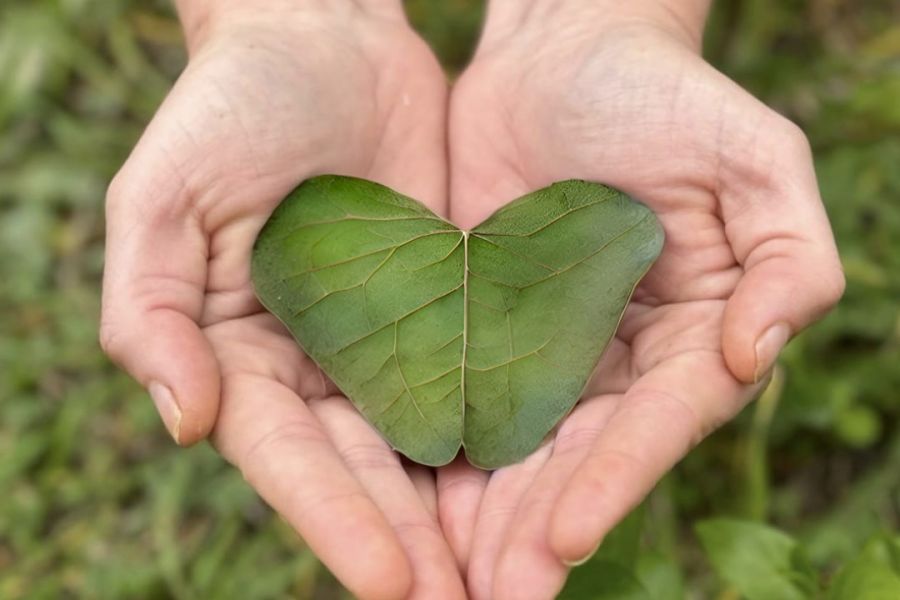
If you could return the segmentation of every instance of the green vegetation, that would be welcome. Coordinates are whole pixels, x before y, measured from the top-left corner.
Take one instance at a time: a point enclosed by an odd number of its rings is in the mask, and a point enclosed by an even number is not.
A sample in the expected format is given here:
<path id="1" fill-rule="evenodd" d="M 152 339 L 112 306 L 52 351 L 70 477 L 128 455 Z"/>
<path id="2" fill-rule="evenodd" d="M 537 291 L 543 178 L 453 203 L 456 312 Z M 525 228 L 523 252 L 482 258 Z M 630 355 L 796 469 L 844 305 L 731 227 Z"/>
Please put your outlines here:
<path id="1" fill-rule="evenodd" d="M 96 343 L 105 187 L 184 63 L 179 31 L 165 3 L 133 0 L 5 0 L 0 9 L 0 349 L 0 598 L 340 598 L 342 593 L 302 544 L 206 445 L 180 451 L 172 445 L 144 393 L 103 358 Z M 895 598 L 900 500 L 900 107 L 900 15 L 894 0 L 736 0 L 721 3 L 707 40 L 710 60 L 807 130 L 816 154 L 822 191 L 838 238 L 848 279 L 847 296 L 835 312 L 788 346 L 776 381 L 764 398 L 703 444 L 660 484 L 631 530 L 573 578 L 574 585 L 592 573 L 615 573 L 604 578 L 621 586 L 614 598 L 677 598 L 680 584 L 697 598 L 759 598 L 735 574 L 777 572 L 799 598 L 830 585 L 829 599 Z M 411 15 L 456 73 L 477 34 L 479 3 L 474 0 L 411 1 Z M 754 547 L 765 548 L 765 561 L 746 563 L 746 557 Z"/>

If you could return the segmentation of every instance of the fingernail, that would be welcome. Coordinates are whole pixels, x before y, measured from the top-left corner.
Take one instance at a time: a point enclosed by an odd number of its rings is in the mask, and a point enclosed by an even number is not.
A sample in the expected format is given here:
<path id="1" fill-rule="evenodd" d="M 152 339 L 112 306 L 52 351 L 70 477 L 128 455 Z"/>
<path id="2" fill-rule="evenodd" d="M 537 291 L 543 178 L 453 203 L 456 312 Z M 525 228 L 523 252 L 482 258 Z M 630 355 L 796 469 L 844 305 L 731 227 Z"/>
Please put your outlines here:
<path id="1" fill-rule="evenodd" d="M 564 565 L 570 568 L 574 568 L 582 565 L 589 561 L 597 552 L 602 542 L 602 540 L 596 544 L 596 545 L 589 553 L 582 558 L 570 561 L 568 560 L 562 560 Z"/>
<path id="2" fill-rule="evenodd" d="M 772 367 L 778 355 L 790 337 L 791 331 L 789 326 L 786 323 L 780 322 L 772 326 L 760 336 L 755 346 L 756 362 L 754 376 L 754 383 L 758 383 L 761 379 Z"/>
<path id="3" fill-rule="evenodd" d="M 182 417 L 182 413 L 170 389 L 166 386 L 158 382 L 154 381 L 149 384 L 147 388 L 160 415 L 164 424 L 176 443 L 179 443 L 180 432 Z"/>

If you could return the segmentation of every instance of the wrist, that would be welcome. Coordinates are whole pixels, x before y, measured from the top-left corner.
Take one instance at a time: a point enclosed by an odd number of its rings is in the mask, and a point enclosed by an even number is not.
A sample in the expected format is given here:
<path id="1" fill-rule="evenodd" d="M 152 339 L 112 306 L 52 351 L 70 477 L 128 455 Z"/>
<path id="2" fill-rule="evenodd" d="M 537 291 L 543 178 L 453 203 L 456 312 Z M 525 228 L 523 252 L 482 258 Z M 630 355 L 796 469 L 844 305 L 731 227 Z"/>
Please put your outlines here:
<path id="1" fill-rule="evenodd" d="M 235 23 L 269 21 L 276 23 L 286 24 L 295 18 L 310 19 L 319 15 L 324 16 L 350 17 L 355 10 L 371 17 L 403 18 L 404 13 L 402 0 L 341 0 L 337 1 L 309 0 L 174 0 L 175 5 L 184 34 L 187 47 L 191 52 L 205 42 L 219 25 L 225 22 Z"/>
<path id="2" fill-rule="evenodd" d="M 667 31 L 699 50 L 707 17 L 712 0 L 496 0 L 490 0 L 485 30 L 487 34 L 498 33 L 502 36 L 514 33 L 517 28 L 534 20 L 538 26 L 546 24 L 551 17 L 569 18 L 594 24 L 599 28 L 636 24 L 650 25 Z"/>
<path id="3" fill-rule="evenodd" d="M 644 4 L 653 5 L 647 7 L 650 12 L 654 13 L 656 18 L 668 23 L 670 27 L 681 30 L 699 51 L 702 43 L 703 34 L 711 5 L 711 0 L 644 0 Z"/>
<path id="4" fill-rule="evenodd" d="M 174 0 L 174 4 L 181 23 L 186 45 L 191 53 L 208 37 L 212 24 L 223 11 L 227 11 L 234 3 L 227 0 L 218 1 L 214 0 Z"/>

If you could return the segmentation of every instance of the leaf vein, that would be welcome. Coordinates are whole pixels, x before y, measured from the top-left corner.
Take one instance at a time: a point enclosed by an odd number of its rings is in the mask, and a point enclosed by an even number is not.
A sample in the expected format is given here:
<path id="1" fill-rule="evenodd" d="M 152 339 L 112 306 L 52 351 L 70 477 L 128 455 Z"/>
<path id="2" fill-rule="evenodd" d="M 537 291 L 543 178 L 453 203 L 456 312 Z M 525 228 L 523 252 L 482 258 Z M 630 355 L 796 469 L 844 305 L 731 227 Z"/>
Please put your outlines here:
<path id="1" fill-rule="evenodd" d="M 397 350 L 398 340 L 399 321 L 394 322 L 394 347 L 393 354 L 398 372 L 406 394 L 410 397 L 410 401 L 421 419 L 432 431 L 436 437 L 442 441 L 448 449 L 451 449 L 445 438 L 440 434 L 432 423 L 427 419 L 413 394 L 404 374 L 400 363 Z"/>
<path id="2" fill-rule="evenodd" d="M 269 239 L 269 243 L 276 243 L 289 238 L 306 229 L 318 226 L 340 224 L 349 221 L 376 222 L 392 222 L 415 221 L 433 221 L 445 224 L 447 223 L 439 218 L 427 216 L 379 218 L 354 215 L 347 215 L 341 218 L 303 223 L 303 224 L 278 237 L 273 237 Z"/>
<path id="3" fill-rule="evenodd" d="M 336 356 L 350 347 L 378 333 L 391 326 L 396 324 L 420 310 L 448 296 L 462 288 L 462 283 L 449 290 L 427 301 L 397 318 L 395 321 L 389 322 L 375 330 L 371 331 L 347 344 L 334 352 L 325 357 L 330 358 Z"/>
<path id="4" fill-rule="evenodd" d="M 555 268 L 540 262 L 526 255 L 520 253 L 510 248 L 497 243 L 481 235 L 472 234 L 477 238 L 498 248 L 529 263 L 547 271 L 555 272 L 559 269 Z"/>
<path id="5" fill-rule="evenodd" d="M 515 233 L 491 232 L 483 234 L 484 235 L 511 237 L 520 237 L 529 238 L 575 212 L 603 203 L 609 200 L 611 198 L 607 197 L 575 208 L 569 209 L 536 229 L 526 233 Z"/>
<path id="6" fill-rule="evenodd" d="M 599 254 L 611 245 L 626 235 L 637 227 L 649 217 L 648 213 L 631 225 L 605 243 L 596 250 L 592 252 L 583 258 L 553 274 L 525 285 L 520 289 L 525 289 L 542 283 L 569 271 L 579 265 L 584 263 Z"/>

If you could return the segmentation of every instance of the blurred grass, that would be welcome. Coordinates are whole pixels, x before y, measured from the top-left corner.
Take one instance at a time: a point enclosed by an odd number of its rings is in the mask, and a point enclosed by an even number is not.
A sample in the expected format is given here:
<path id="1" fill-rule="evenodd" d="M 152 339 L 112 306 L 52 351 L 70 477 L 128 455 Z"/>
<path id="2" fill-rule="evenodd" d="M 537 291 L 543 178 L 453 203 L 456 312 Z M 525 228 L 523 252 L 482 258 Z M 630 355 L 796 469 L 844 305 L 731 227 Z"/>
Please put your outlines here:
<path id="1" fill-rule="evenodd" d="M 181 451 L 171 446 L 145 394 L 103 358 L 96 343 L 105 187 L 184 63 L 179 30 L 166 3 L 134 0 L 4 0 L 0 10 L 0 338 L 0 598 L 339 598 L 343 594 L 302 544 L 207 446 Z M 822 192 L 838 239 L 848 279 L 847 296 L 833 315 L 789 345 L 782 363 L 782 387 L 706 442 L 663 482 L 648 504 L 651 545 L 681 562 L 689 574 L 687 585 L 699 597 L 712 597 L 716 586 L 701 563 L 691 524 L 698 518 L 723 514 L 768 519 L 802 538 L 816 567 L 828 569 L 854 555 L 871 533 L 900 523 L 900 47 L 900 7 L 892 0 L 745 0 L 718 3 L 707 40 L 707 55 L 720 68 L 806 129 L 815 150 Z M 413 0 L 407 3 L 413 20 L 454 72 L 465 64 L 477 36 L 482 7 L 474 0 Z"/>

